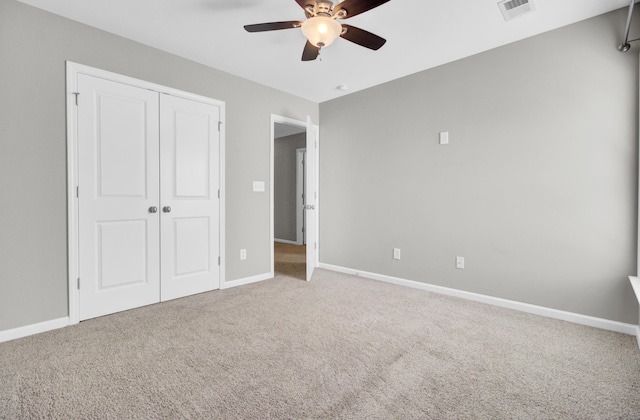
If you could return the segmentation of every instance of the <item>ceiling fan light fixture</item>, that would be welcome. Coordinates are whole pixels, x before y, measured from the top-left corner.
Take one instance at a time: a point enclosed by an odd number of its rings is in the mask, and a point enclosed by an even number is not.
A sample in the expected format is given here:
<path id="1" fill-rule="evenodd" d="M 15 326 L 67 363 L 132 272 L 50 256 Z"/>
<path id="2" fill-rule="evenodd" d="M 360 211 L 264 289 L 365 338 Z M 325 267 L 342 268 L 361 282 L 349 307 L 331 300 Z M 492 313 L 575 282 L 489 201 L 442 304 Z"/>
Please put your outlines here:
<path id="1" fill-rule="evenodd" d="M 339 37 L 342 31 L 342 25 L 332 18 L 327 16 L 316 16 L 308 19 L 302 23 L 302 32 L 311 44 L 319 48 L 327 47 Z"/>

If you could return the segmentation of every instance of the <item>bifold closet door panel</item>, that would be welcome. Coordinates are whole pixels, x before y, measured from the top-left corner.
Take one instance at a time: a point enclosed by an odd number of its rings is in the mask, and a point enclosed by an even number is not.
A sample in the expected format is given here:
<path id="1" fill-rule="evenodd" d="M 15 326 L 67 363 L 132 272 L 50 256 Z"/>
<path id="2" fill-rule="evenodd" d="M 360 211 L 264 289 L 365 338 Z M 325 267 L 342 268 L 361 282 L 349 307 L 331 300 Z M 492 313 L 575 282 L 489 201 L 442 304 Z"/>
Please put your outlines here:
<path id="1" fill-rule="evenodd" d="M 78 150 L 79 224 L 78 228 L 80 289 L 79 294 L 79 314 L 81 320 L 155 303 L 160 300 L 160 237 L 159 233 L 160 211 L 153 212 L 159 205 L 159 93 L 94 77 L 80 74 L 78 78 Z"/>
<path id="2" fill-rule="evenodd" d="M 219 250 L 219 158 L 220 136 L 219 131 L 220 109 L 216 106 L 163 94 L 160 97 L 160 125 L 161 221 L 161 300 L 163 301 L 219 288 L 220 283 L 218 262 Z"/>

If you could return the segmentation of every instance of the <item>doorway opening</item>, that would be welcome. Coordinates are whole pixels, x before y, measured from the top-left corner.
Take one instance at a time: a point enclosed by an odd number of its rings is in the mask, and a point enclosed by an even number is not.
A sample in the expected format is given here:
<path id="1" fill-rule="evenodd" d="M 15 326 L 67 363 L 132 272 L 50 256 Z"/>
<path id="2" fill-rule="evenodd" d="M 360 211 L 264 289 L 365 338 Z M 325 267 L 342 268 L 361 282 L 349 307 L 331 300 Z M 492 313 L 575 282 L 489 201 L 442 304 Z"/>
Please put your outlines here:
<path id="1" fill-rule="evenodd" d="M 273 214 L 274 232 L 274 275 L 283 275 L 302 280 L 306 280 L 306 244 L 305 237 L 306 229 L 304 204 L 305 192 L 306 126 L 296 125 L 284 122 L 274 122 L 274 154 L 273 163 L 274 181 L 273 185 L 274 197 L 274 210 Z"/>
<path id="2" fill-rule="evenodd" d="M 285 274 L 293 269 L 290 264 L 295 264 L 296 277 L 308 281 L 312 278 L 314 270 L 318 263 L 318 178 L 319 128 L 308 115 L 305 122 L 272 114 L 271 119 L 270 187 L 271 249 L 271 276 L 276 276 L 276 247 L 279 254 L 278 274 Z M 282 187 L 280 179 L 284 181 L 288 187 Z M 305 276 L 297 277 L 302 271 Z"/>

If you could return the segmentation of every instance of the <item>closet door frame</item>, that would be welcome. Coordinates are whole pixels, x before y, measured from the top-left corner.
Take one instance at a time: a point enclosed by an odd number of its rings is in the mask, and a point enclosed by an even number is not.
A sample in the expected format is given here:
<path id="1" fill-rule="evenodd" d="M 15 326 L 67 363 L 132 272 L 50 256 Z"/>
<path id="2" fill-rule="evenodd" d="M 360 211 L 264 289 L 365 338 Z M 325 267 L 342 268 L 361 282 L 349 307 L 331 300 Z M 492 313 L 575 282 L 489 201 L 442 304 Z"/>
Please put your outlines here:
<path id="1" fill-rule="evenodd" d="M 220 289 L 224 288 L 225 278 L 225 154 L 225 103 L 217 100 L 111 72 L 72 62 L 66 61 L 66 107 L 67 129 L 67 219 L 68 245 L 68 298 L 69 324 L 79 324 L 79 294 L 78 290 L 79 260 L 78 220 L 79 216 L 78 197 L 78 166 L 77 97 L 77 82 L 79 73 L 137 87 L 217 106 L 220 110 L 219 178 L 220 182 L 219 219 Z"/>

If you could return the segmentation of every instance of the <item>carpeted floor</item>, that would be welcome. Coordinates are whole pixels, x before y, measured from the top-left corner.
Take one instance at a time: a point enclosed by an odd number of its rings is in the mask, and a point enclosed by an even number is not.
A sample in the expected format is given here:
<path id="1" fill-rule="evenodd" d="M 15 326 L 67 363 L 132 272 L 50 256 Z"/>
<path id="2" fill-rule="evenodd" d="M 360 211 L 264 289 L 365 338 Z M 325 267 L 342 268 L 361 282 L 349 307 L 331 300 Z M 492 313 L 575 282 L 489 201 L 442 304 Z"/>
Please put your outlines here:
<path id="1" fill-rule="evenodd" d="M 634 337 L 318 269 L 310 283 L 282 275 L 260 283 L 193 296 L 82 322 L 78 325 L 0 344 L 0 419 L 42 418 L 238 418 L 497 419 L 640 419 L 640 354 Z"/>

